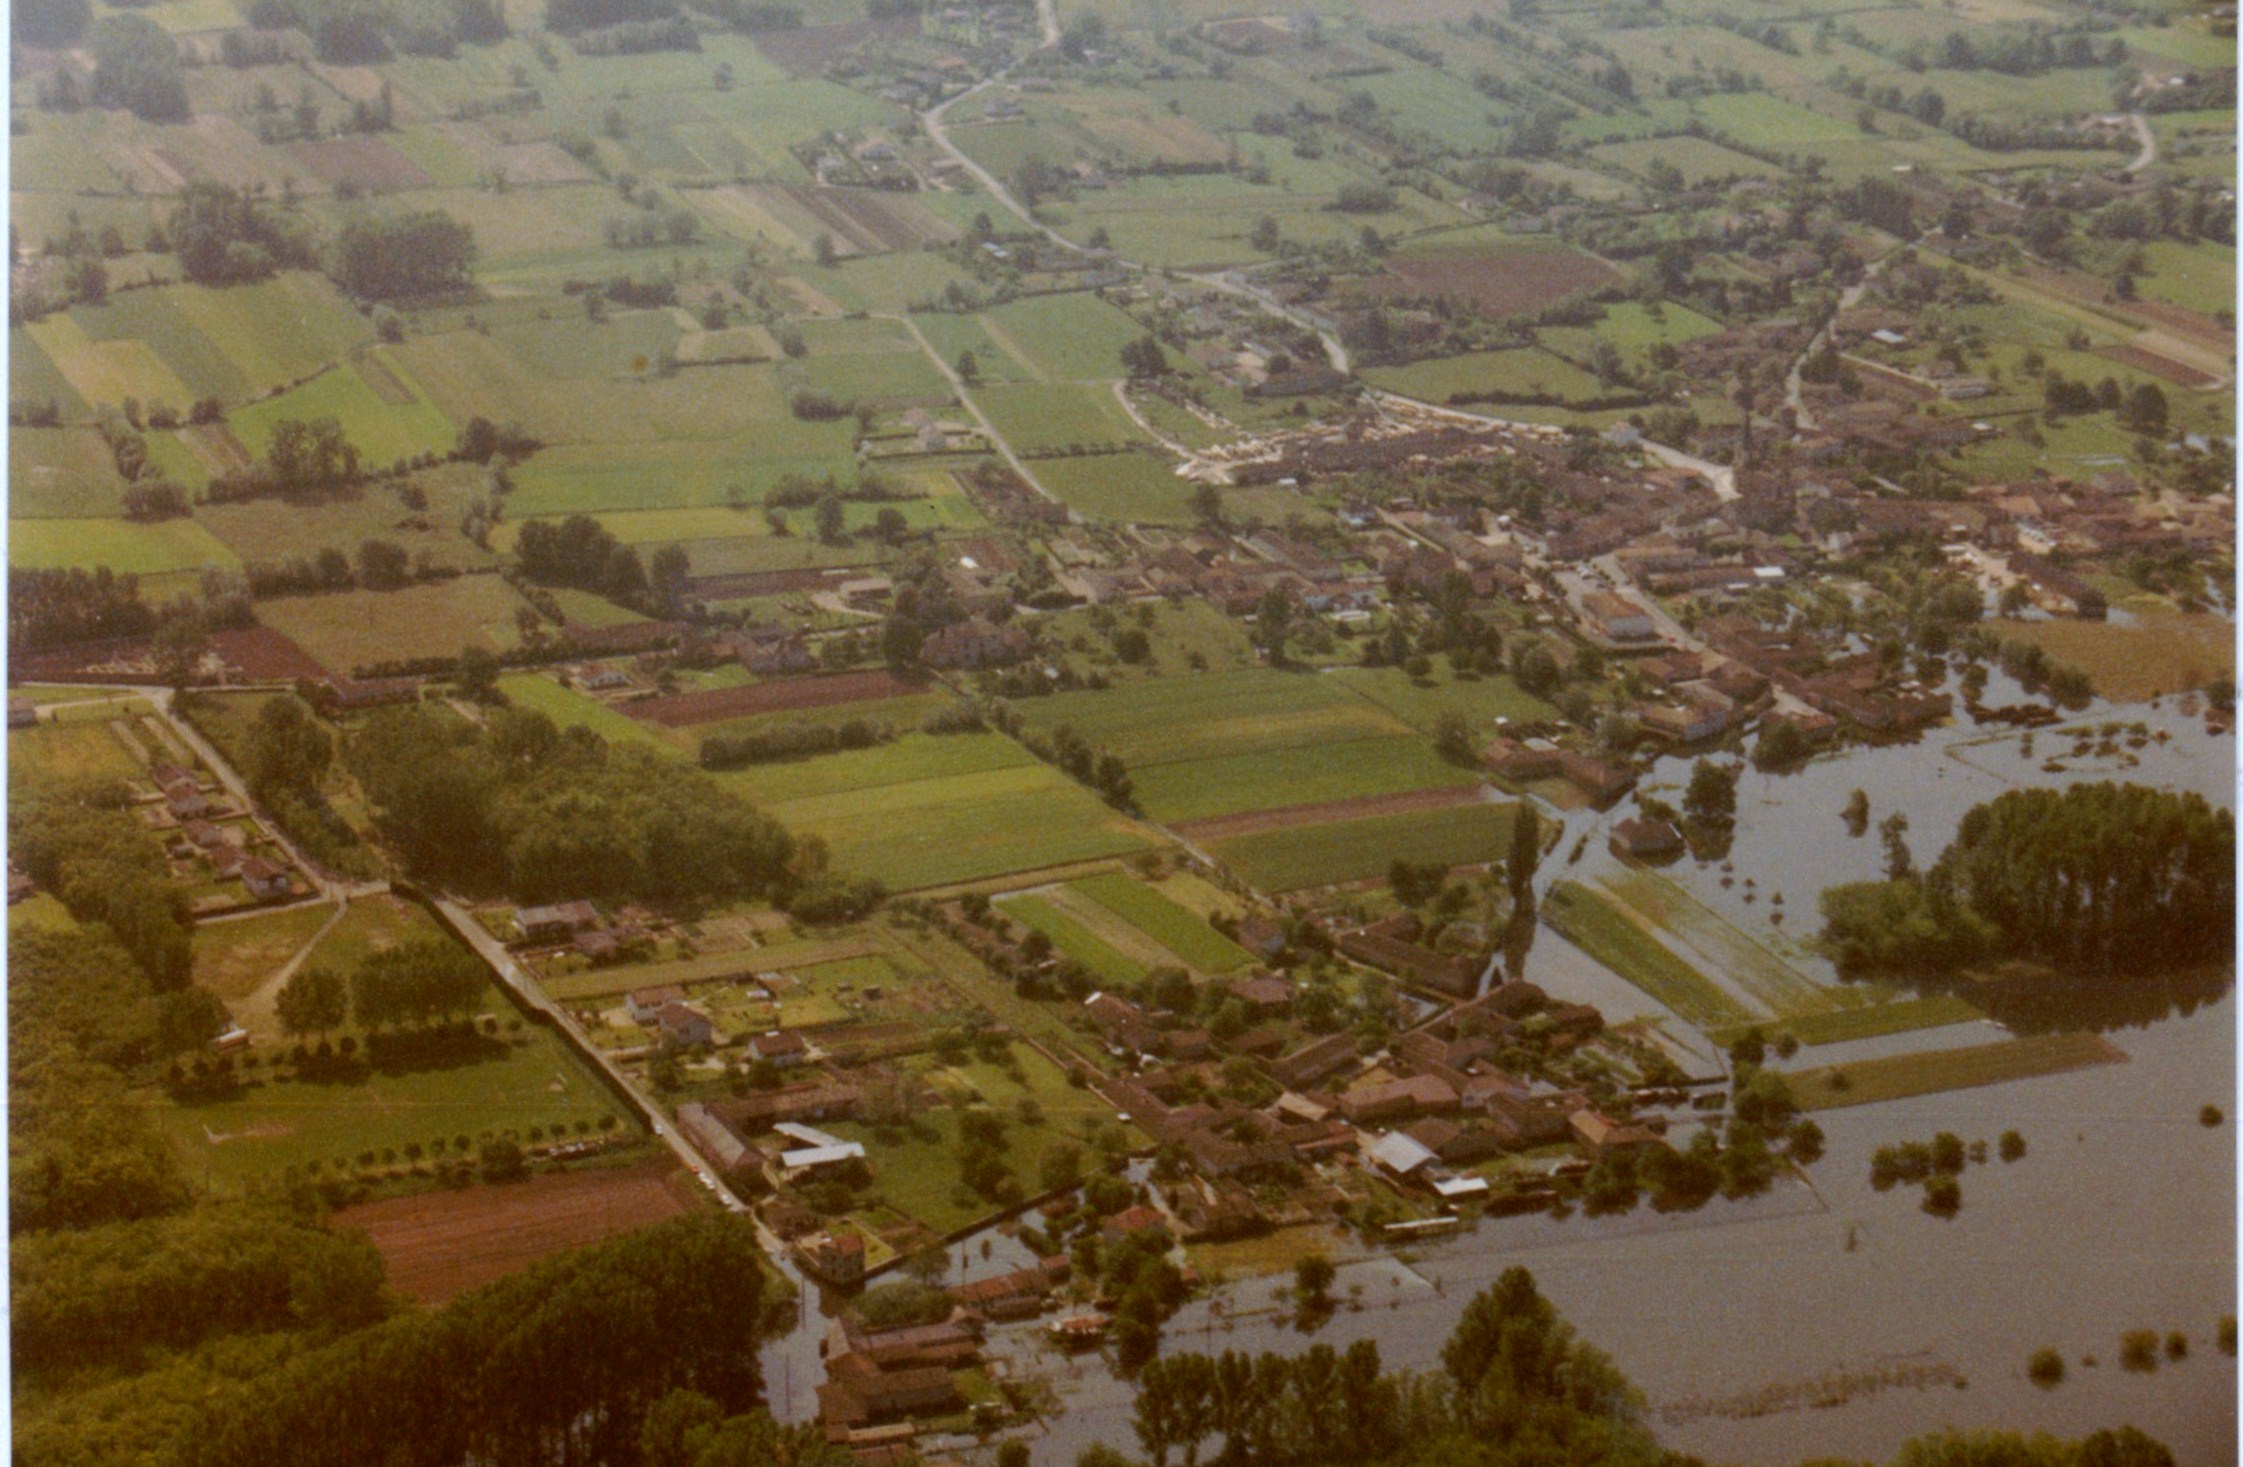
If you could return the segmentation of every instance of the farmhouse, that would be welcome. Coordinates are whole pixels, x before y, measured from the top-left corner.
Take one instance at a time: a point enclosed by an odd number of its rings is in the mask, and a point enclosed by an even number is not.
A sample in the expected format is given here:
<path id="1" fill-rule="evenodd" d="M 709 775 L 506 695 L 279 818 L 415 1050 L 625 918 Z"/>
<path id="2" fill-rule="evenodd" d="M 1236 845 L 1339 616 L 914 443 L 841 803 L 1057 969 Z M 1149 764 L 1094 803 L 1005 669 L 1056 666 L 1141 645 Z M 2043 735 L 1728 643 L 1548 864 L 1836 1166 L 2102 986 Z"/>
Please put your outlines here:
<path id="1" fill-rule="evenodd" d="M 1010 624 L 998 626 L 976 616 L 939 630 L 926 638 L 920 653 L 929 666 L 941 668 L 974 668 L 1003 665 L 1018 661 L 1027 654 L 1030 644 L 1027 634 L 1018 627 Z"/>
<path id="2" fill-rule="evenodd" d="M 805 1063 L 809 1056 L 808 1045 L 799 1035 L 790 1031 L 777 1030 L 753 1036 L 747 1044 L 753 1059 L 779 1067 L 793 1067 Z"/>
<path id="3" fill-rule="evenodd" d="M 1679 854 L 1685 846 L 1681 835 L 1669 821 L 1639 817 L 1620 822 L 1615 826 L 1608 840 L 1608 847 L 1615 855 L 1641 860 L 1655 860 Z"/>
<path id="4" fill-rule="evenodd" d="M 599 925 L 601 917 L 589 901 L 577 900 L 561 904 L 524 908 L 515 913 L 514 925 L 518 940 L 525 942 L 566 942 L 579 932 Z"/>
<path id="5" fill-rule="evenodd" d="M 242 859 L 238 875 L 251 896 L 261 902 L 284 900 L 293 894 L 294 882 L 289 870 L 261 857 L 249 856 Z"/>
<path id="6" fill-rule="evenodd" d="M 686 996 L 684 988 L 671 984 L 633 990 L 626 995 L 626 1009 L 633 1023 L 643 1026 L 651 1026 L 657 1023 L 662 1009 L 671 1003 L 684 1003 Z"/>

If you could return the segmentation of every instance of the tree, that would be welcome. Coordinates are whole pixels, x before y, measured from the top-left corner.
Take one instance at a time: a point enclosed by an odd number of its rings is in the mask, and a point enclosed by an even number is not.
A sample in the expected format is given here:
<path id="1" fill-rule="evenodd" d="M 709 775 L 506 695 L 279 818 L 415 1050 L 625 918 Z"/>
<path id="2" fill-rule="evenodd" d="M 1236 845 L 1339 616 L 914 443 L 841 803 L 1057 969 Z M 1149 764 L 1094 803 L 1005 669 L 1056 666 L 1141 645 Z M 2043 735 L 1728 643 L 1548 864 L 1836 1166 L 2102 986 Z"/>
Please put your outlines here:
<path id="1" fill-rule="evenodd" d="M 967 386 L 977 385 L 980 377 L 978 360 L 970 348 L 960 351 L 955 363 L 955 371 L 960 380 Z"/>
<path id="2" fill-rule="evenodd" d="M 1716 830 L 1726 829 L 1735 823 L 1737 771 L 1701 758 L 1695 763 L 1683 802 L 1685 817 L 1694 824 Z"/>
<path id="3" fill-rule="evenodd" d="M 1515 807 L 1506 870 L 1510 890 L 1515 902 L 1530 891 L 1533 878 L 1540 859 L 1540 835 L 1538 814 L 1534 806 L 1521 800 Z"/>
<path id="4" fill-rule="evenodd" d="M 1295 1270 L 1295 1295 L 1304 1306 L 1314 1308 L 1329 1304 L 1329 1290 L 1336 1277 L 1336 1267 L 1329 1258 L 1320 1253 L 1312 1253 L 1298 1260 Z"/>
<path id="5" fill-rule="evenodd" d="M 1895 811 L 1879 824 L 1878 829 L 1885 851 L 1885 873 L 1888 881 L 1899 881 L 1909 878 L 1914 872 L 1913 858 L 1905 839 L 1910 824 L 1905 813 Z"/>
<path id="6" fill-rule="evenodd" d="M 838 250 L 831 233 L 821 232 L 815 237 L 813 249 L 816 262 L 822 268 L 831 268 L 838 263 Z"/>
<path id="7" fill-rule="evenodd" d="M 1789 719 L 1764 720 L 1751 758 L 1755 768 L 1765 771 L 1789 768 L 1803 762 L 1811 752 L 1811 745 L 1804 732 Z"/>
<path id="8" fill-rule="evenodd" d="M 1120 351 L 1121 362 L 1131 378 L 1143 380 L 1155 378 L 1168 374 L 1169 366 L 1164 351 L 1158 339 L 1149 333 L 1124 345 Z"/>
<path id="9" fill-rule="evenodd" d="M 156 673 L 161 682 L 177 693 L 183 693 L 199 674 L 201 663 L 208 650 L 207 638 L 198 617 L 190 614 L 172 616 L 157 630 L 152 651 Z"/>
<path id="10" fill-rule="evenodd" d="M 831 546 L 847 543 L 845 524 L 845 508 L 838 494 L 828 493 L 817 501 L 814 516 L 815 526 L 820 539 Z"/>
<path id="11" fill-rule="evenodd" d="M 1215 484 L 1203 482 L 1195 486 L 1190 495 L 1190 506 L 1195 520 L 1203 529 L 1220 530 L 1225 522 L 1223 499 L 1220 489 Z"/>
<path id="12" fill-rule="evenodd" d="M 1257 604 L 1253 641 L 1272 665 L 1282 665 L 1285 661 L 1285 650 L 1295 610 L 1290 595 L 1282 585 L 1272 584 Z"/>
<path id="13" fill-rule="evenodd" d="M 369 539 L 361 543 L 357 557 L 359 582 L 365 589 L 379 591 L 393 590 L 405 585 L 411 580 L 411 563 L 409 553 L 393 542 L 377 539 Z"/>
<path id="14" fill-rule="evenodd" d="M 250 729 L 243 759 L 243 771 L 252 792 L 265 799 L 280 791 L 306 795 L 316 791 L 333 760 L 333 739 L 301 699 L 289 694 L 268 700 Z"/>
<path id="15" fill-rule="evenodd" d="M 497 694 L 497 683 L 502 667 L 497 655 L 479 644 L 470 644 L 462 649 L 456 662 L 455 683 L 462 697 L 478 703 L 492 702 Z"/>
<path id="16" fill-rule="evenodd" d="M 1436 751 L 1445 759 L 1457 764 L 1477 767 L 1478 756 L 1471 724 L 1460 711 L 1444 710 L 1437 720 L 1434 742 Z"/>
<path id="17" fill-rule="evenodd" d="M 172 37 L 148 17 L 129 13 L 102 19 L 91 31 L 93 59 L 92 98 L 99 105 L 125 107 L 147 122 L 183 122 L 190 116 L 190 106 L 181 71 L 177 46 Z"/>
<path id="18" fill-rule="evenodd" d="M 1273 217 L 1264 214 L 1256 220 L 1249 237 L 1249 242 L 1254 249 L 1265 254 L 1274 254 L 1280 250 L 1282 242 L 1279 227 Z"/>
<path id="19" fill-rule="evenodd" d="M 439 211 L 425 210 L 380 217 L 359 217 L 344 224 L 337 234 L 331 271 L 340 286 L 361 299 L 387 300 L 432 295 L 468 286 L 478 250 L 471 227 Z"/>
<path id="20" fill-rule="evenodd" d="M 222 1001 L 209 991 L 191 984 L 164 996 L 159 1005 L 158 1034 L 161 1053 L 174 1056 L 201 1049 L 220 1034 L 230 1022 L 230 1016 Z"/>
<path id="21" fill-rule="evenodd" d="M 276 998 L 276 1013 L 284 1032 L 293 1037 L 326 1033 L 340 1027 L 346 1020 L 348 991 L 341 976 L 326 967 L 307 965 L 298 969 L 285 983 Z"/>

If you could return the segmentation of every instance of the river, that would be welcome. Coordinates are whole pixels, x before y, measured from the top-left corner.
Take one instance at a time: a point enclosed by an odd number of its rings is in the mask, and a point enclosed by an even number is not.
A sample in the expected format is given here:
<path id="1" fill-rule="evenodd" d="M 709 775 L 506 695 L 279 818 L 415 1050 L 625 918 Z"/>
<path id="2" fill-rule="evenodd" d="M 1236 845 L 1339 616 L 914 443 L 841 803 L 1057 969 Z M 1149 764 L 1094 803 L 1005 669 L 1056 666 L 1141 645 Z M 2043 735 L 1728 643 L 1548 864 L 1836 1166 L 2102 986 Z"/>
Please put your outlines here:
<path id="1" fill-rule="evenodd" d="M 1508 1266 L 1524 1264 L 1586 1339 L 1607 1351 L 1641 1389 L 1662 1442 L 1710 1460 L 1768 1465 L 1836 1455 L 1885 1462 L 1907 1437 L 1946 1426 L 1999 1426 L 2074 1434 L 2130 1422 L 2163 1439 L 2185 1465 L 2237 1460 L 2236 1366 L 2215 1349 L 2216 1320 L 2236 1310 L 2234 1133 L 2198 1122 L 2207 1102 L 2233 1113 L 2237 1012 L 2229 978 L 2084 1017 L 2127 1053 L 2128 1062 L 1994 1087 L 1822 1113 L 1826 1157 L 1765 1196 L 1665 1217 L 1644 1206 L 1624 1217 L 1484 1221 L 1471 1233 L 1342 1266 L 1336 1293 L 1353 1299 L 1311 1336 L 1276 1308 L 1268 1278 L 1232 1284 L 1187 1306 L 1168 1327 L 1169 1348 L 1302 1351 L 1312 1342 L 1375 1338 L 1389 1367 L 1432 1368 L 1464 1301 Z M 2232 807 L 2234 745 L 2167 700 L 2162 707 L 2099 705 L 2060 727 L 2142 722 L 2168 742 L 2074 760 L 2072 738 L 2044 728 L 2026 757 L 2020 733 L 1962 724 L 1910 745 L 1845 750 L 1790 774 L 1743 773 L 1729 887 L 1719 865 L 1684 862 L 1667 873 L 1694 896 L 1819 978 L 1828 972 L 1799 944 L 1823 885 L 1878 876 L 1884 855 L 1873 822 L 1900 810 L 1919 863 L 1937 856 L 1967 808 L 2014 786 L 2107 777 L 2194 791 Z M 1030 1440 L 1038 1464 L 1066 1464 L 1093 1441 L 1132 1449 L 1131 1392 L 1097 1356 L 1060 1357 L 1024 1325 L 993 1331 L 992 1352 L 1008 1371 L 1047 1379 L 1064 1405 Z M 1968 1167 L 1960 1214 L 1945 1221 L 1922 1212 L 1918 1188 L 1873 1189 L 1868 1158 L 1878 1146 L 1946 1130 L 1990 1144 L 2014 1127 L 2028 1143 L 2023 1159 Z M 1596 1002 L 1616 1017 L 1657 1008 L 1545 929 L 1527 959 L 1526 975 L 1558 996 Z M 2003 1026 L 1989 1022 L 1801 1051 L 1797 1065 L 2000 1039 Z M 1610 870 L 1601 835 L 1613 815 L 1571 814 L 1546 878 Z M 2119 1368 L 2120 1334 L 2135 1328 L 2187 1335 L 2188 1357 L 2146 1374 Z M 2043 1346 L 2059 1349 L 2070 1368 L 2052 1391 L 2027 1380 L 2026 1357 Z M 1855 839 L 1838 814 L 1854 788 L 1870 795 L 1873 829 Z M 2051 1016 L 1989 997 L 1980 1004 L 2016 1028 L 2045 1027 Z M 1668 760 L 1645 781 L 1677 801 L 1688 761 Z M 965 1265 L 974 1273 L 1010 1264 L 1005 1239 L 986 1261 L 969 1242 Z M 1770 922 L 1771 895 L 1782 890 L 1796 935 Z M 2023 700 L 1998 673 L 1989 701 Z M 1578 866 L 1564 861 L 1583 831 L 1593 836 Z M 1820 1382 L 1835 1403 L 1804 1405 Z"/>

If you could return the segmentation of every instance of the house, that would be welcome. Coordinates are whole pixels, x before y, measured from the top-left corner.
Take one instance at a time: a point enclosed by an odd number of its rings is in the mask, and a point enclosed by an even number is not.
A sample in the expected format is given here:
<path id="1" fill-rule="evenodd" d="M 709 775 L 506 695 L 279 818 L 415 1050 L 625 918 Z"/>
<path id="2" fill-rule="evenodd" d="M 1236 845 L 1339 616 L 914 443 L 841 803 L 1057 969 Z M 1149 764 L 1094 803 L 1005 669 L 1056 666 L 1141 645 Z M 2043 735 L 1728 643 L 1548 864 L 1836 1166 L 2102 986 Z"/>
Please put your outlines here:
<path id="1" fill-rule="evenodd" d="M 1529 1095 L 1501 1091 L 1487 1100 L 1488 1122 L 1504 1147 L 1511 1149 L 1530 1149 L 1563 1141 L 1572 1135 L 1570 1117 L 1585 1105 L 1585 1097 L 1576 1092 L 1553 1095 Z"/>
<path id="2" fill-rule="evenodd" d="M 735 1130 L 702 1104 L 690 1102 L 677 1107 L 677 1121 L 679 1128 L 699 1151 L 724 1172 L 730 1172 L 756 1155 Z"/>
<path id="3" fill-rule="evenodd" d="M 1560 773 L 1599 806 L 1617 799 L 1635 783 L 1635 776 L 1631 771 L 1570 750 L 1563 750 L 1559 756 Z"/>
<path id="4" fill-rule="evenodd" d="M 1649 614 L 1643 607 L 1626 598 L 1609 592 L 1590 592 L 1582 598 L 1584 612 L 1594 630 L 1607 639 L 1616 642 L 1649 640 L 1657 634 Z"/>
<path id="5" fill-rule="evenodd" d="M 996 625 L 977 616 L 940 629 L 926 638 L 921 649 L 921 656 L 931 666 L 945 668 L 974 668 L 1011 664 L 1026 656 L 1032 644 L 1024 631 L 1012 624 Z"/>
<path id="6" fill-rule="evenodd" d="M 1545 738 L 1521 741 L 1499 735 L 1483 752 L 1482 760 L 1493 772 L 1506 779 L 1528 781 L 1552 777 L 1559 773 L 1559 748 Z"/>
<path id="7" fill-rule="evenodd" d="M 845 1355 L 828 1362 L 829 1380 L 817 1388 L 822 1420 L 828 1429 L 852 1430 L 881 1420 L 945 1412 L 956 1408 L 962 1400 L 949 1371 L 934 1366 L 885 1372 L 855 1356 Z"/>
<path id="8" fill-rule="evenodd" d="M 985 1319 L 1002 1320 L 1027 1318 L 1041 1312 L 1050 1296 L 1071 1273 L 1071 1262 L 1064 1253 L 1047 1258 L 1037 1265 L 992 1278 L 952 1286 L 948 1292 L 958 1305 Z"/>
<path id="9" fill-rule="evenodd" d="M 223 831 L 217 826 L 201 819 L 192 819 L 184 823 L 184 831 L 190 842 L 198 848 L 205 850 L 213 849 L 224 841 Z"/>
<path id="10" fill-rule="evenodd" d="M 167 808 L 173 817 L 182 822 L 203 817 L 213 810 L 214 802 L 205 794 L 193 776 L 182 773 L 177 778 L 165 779 L 159 775 L 159 782 Z"/>
<path id="11" fill-rule="evenodd" d="M 633 1023 L 649 1028 L 657 1023 L 660 1012 L 666 1006 L 673 1003 L 684 1003 L 686 996 L 682 987 L 670 984 L 632 990 L 626 996 L 626 1010 Z"/>
<path id="12" fill-rule="evenodd" d="M 1168 1224 L 1165 1215 L 1154 1208 L 1140 1204 L 1129 1208 L 1104 1219 L 1101 1225 L 1101 1239 L 1110 1244 L 1131 1236 L 1167 1229 Z"/>
<path id="13" fill-rule="evenodd" d="M 1490 1124 L 1445 1117 L 1427 1117 L 1410 1126 L 1404 1134 L 1447 1165 L 1467 1165 L 1488 1159 L 1504 1149 L 1504 1137 L 1499 1129 Z"/>
<path id="14" fill-rule="evenodd" d="M 1354 1065 L 1358 1054 L 1353 1034 L 1341 1033 L 1316 1039 L 1271 1065 L 1272 1075 L 1289 1090 L 1306 1090 L 1326 1078 Z"/>
<path id="15" fill-rule="evenodd" d="M 1163 1034 L 1147 1013 L 1136 1005 L 1115 995 L 1097 992 L 1084 1001 L 1085 1013 L 1112 1044 L 1140 1056 L 1161 1053 L 1165 1046 Z"/>
<path id="16" fill-rule="evenodd" d="M 1614 855 L 1640 860 L 1659 860 L 1679 854 L 1684 848 L 1682 836 L 1667 820 L 1638 817 L 1619 822 L 1613 829 L 1607 845 Z"/>
<path id="17" fill-rule="evenodd" d="M 734 641 L 737 658 L 748 670 L 759 675 L 776 675 L 808 670 L 816 665 L 816 658 L 799 632 L 786 628 L 767 626 L 755 626 L 744 629 Z"/>
<path id="18" fill-rule="evenodd" d="M 1287 939 L 1284 930 L 1275 920 L 1259 915 L 1250 915 L 1237 921 L 1235 933 L 1236 941 L 1250 952 L 1266 960 L 1273 959 L 1285 950 Z"/>
<path id="19" fill-rule="evenodd" d="M 821 1232 L 801 1237 L 795 1244 L 798 1260 L 806 1270 L 825 1281 L 839 1285 L 853 1284 L 863 1278 L 865 1263 L 865 1239 L 856 1233 L 836 1234 Z"/>
<path id="20" fill-rule="evenodd" d="M 715 1034 L 713 1026 L 707 1017 L 681 1002 L 664 1003 L 655 1017 L 666 1043 L 680 1047 L 712 1044 Z"/>
<path id="21" fill-rule="evenodd" d="M 853 1317 L 843 1317 L 830 1325 L 819 1349 L 829 1361 L 853 1354 L 885 1373 L 934 1366 L 948 1369 L 976 1363 L 980 1354 L 980 1342 L 966 1325 L 948 1320 L 927 1324 L 870 1330 Z"/>
<path id="22" fill-rule="evenodd" d="M 1293 985 L 1285 978 L 1271 974 L 1258 975 L 1232 980 L 1228 986 L 1229 993 L 1247 1006 L 1249 1010 L 1257 1014 L 1281 1013 L 1290 1006 L 1294 997 Z"/>
<path id="23" fill-rule="evenodd" d="M 844 1119 L 853 1115 L 863 1096 L 857 1085 L 831 1080 L 809 1079 L 768 1091 L 752 1091 L 748 1095 L 715 1103 L 710 1109 L 731 1126 L 745 1134 L 753 1134 L 781 1122 Z"/>
<path id="24" fill-rule="evenodd" d="M 1349 1121 L 1359 1126 L 1409 1118 L 1429 1111 L 1452 1110 L 1459 1104 L 1456 1089 L 1441 1078 L 1428 1074 L 1399 1079 L 1360 1088 L 1340 1095 L 1337 1108 Z"/>
<path id="25" fill-rule="evenodd" d="M 518 911 L 514 919 L 517 940 L 527 942 L 566 942 L 579 932 L 598 926 L 601 920 L 598 912 L 589 901 L 578 900 L 560 904 L 524 908 Z"/>
<path id="26" fill-rule="evenodd" d="M 771 1064 L 776 1067 L 791 1067 L 805 1063 L 809 1056 L 808 1046 L 799 1034 L 790 1031 L 776 1030 L 752 1037 L 747 1045 L 754 1060 Z"/>
<path id="27" fill-rule="evenodd" d="M 1643 1127 L 1615 1121 L 1590 1108 L 1582 1108 L 1569 1116 L 1569 1126 L 1576 1142 L 1595 1157 L 1662 1144 L 1658 1135 Z"/>
<path id="28" fill-rule="evenodd" d="M 1396 1181 L 1407 1181 L 1415 1174 L 1438 1161 L 1434 1152 L 1405 1132 L 1396 1131 L 1384 1135 L 1365 1148 L 1365 1156 L 1377 1169 Z"/>
<path id="29" fill-rule="evenodd" d="M 284 900 L 294 893 L 294 881 L 289 870 L 261 857 L 249 856 L 241 860 L 239 876 L 251 896 L 261 902 Z"/>

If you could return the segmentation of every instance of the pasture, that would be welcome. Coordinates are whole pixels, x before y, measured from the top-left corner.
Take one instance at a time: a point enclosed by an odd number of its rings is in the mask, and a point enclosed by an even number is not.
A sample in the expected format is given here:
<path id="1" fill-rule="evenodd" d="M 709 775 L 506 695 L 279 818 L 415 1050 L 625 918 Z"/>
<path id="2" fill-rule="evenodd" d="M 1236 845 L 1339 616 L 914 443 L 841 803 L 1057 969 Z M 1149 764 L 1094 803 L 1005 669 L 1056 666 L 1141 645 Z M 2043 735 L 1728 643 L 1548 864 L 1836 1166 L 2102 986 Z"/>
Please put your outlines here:
<path id="1" fill-rule="evenodd" d="M 13 519 L 9 525 L 9 564 L 26 569 L 107 567 L 117 572 L 145 575 L 197 571 L 207 567 L 231 569 L 239 567 L 239 558 L 193 517 L 143 523 L 111 519 Z"/>
<path id="2" fill-rule="evenodd" d="M 1758 1016 L 1696 967 L 1674 953 L 1609 898 L 1576 882 L 1564 881 L 1552 889 L 1541 910 L 1542 920 L 1573 944 L 1686 1021 L 1703 1029 L 1746 1024 Z"/>
<path id="3" fill-rule="evenodd" d="M 298 387 L 230 414 L 228 424 L 250 452 L 263 456 L 278 425 L 287 420 L 338 419 L 367 467 L 380 467 L 424 453 L 446 453 L 456 444 L 457 427 L 428 399 L 394 355 L 378 350 L 368 356 L 366 369 L 342 363 Z"/>
<path id="4" fill-rule="evenodd" d="M 1351 286 L 1352 293 L 1372 300 L 1453 300 L 1493 319 L 1538 311 L 1566 297 L 1609 284 L 1618 278 L 1616 271 L 1595 258 L 1554 241 L 1522 240 L 1489 247 L 1462 249 L 1447 245 L 1399 255 L 1389 262 L 1384 273 Z"/>
<path id="5" fill-rule="evenodd" d="M 1028 467 L 1038 480 L 1066 505 L 1092 520 L 1174 525 L 1191 523 L 1190 484 L 1176 476 L 1172 462 L 1163 454 L 1148 447 L 1137 451 L 1032 460 Z"/>
<path id="6" fill-rule="evenodd" d="M 1362 374 L 1367 381 L 1386 390 L 1438 404 L 1527 402 L 1564 405 L 1589 402 L 1616 394 L 1587 371 L 1544 349 L 1521 348 L 1424 359 L 1399 366 L 1369 368 Z"/>
<path id="7" fill-rule="evenodd" d="M 397 1166 L 406 1145 L 429 1147 L 465 1136 L 472 1143 L 498 1134 L 525 1137 L 532 1127 L 550 1131 L 620 1112 L 614 1097 L 542 1026 L 528 1025 L 479 1046 L 473 1062 L 385 1068 L 367 1065 L 355 1081 L 312 1083 L 265 1074 L 226 1098 L 192 1103 L 150 1101 L 191 1176 L 223 1195 L 235 1195 L 313 1163 L 347 1172 L 360 1165 Z M 509 1018 L 514 1011 L 494 986 L 488 993 L 485 1010 Z"/>

